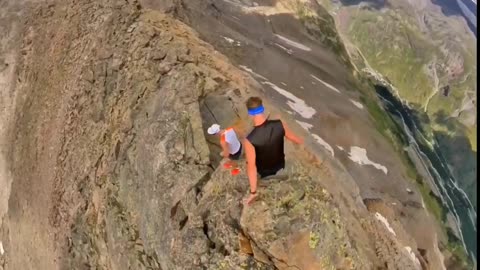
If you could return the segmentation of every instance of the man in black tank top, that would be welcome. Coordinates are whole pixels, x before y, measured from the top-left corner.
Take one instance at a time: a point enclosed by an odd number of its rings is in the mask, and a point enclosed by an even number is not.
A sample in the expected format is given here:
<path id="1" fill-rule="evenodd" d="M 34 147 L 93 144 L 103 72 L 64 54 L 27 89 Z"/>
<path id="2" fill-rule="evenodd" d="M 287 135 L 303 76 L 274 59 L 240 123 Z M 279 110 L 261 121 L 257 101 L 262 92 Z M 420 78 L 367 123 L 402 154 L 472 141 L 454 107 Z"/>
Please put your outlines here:
<path id="1" fill-rule="evenodd" d="M 246 103 L 249 115 L 251 116 L 254 123 L 254 128 L 244 141 L 244 146 L 247 162 L 247 172 L 250 184 L 250 197 L 245 201 L 248 205 L 255 199 L 257 186 L 257 173 L 263 178 L 274 175 L 280 170 L 285 167 L 284 140 L 285 137 L 296 144 L 302 144 L 303 140 L 290 131 L 284 122 L 280 120 L 270 120 L 265 116 L 262 101 L 259 97 L 250 97 Z"/>

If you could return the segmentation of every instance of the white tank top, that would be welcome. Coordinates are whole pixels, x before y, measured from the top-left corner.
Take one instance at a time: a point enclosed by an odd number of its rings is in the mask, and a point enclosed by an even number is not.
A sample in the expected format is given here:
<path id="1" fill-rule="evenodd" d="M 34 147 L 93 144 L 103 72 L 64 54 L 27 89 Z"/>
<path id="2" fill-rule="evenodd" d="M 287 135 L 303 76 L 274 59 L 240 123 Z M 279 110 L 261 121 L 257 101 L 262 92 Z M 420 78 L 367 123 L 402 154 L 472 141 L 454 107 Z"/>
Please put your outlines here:
<path id="1" fill-rule="evenodd" d="M 236 154 L 239 150 L 241 146 L 241 144 L 237 137 L 237 136 L 233 128 L 229 128 L 225 130 L 225 131 L 222 135 L 227 143 L 228 143 L 229 153 L 233 155 L 234 154 Z"/>

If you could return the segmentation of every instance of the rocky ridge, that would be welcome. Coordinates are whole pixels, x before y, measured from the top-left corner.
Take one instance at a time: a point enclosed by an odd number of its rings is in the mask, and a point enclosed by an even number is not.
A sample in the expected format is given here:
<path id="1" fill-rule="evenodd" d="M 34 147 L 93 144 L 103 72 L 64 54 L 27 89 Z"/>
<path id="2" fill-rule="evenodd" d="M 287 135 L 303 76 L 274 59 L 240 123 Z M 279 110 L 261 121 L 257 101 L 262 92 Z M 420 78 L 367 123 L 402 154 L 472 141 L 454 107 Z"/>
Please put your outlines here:
<path id="1" fill-rule="evenodd" d="M 289 179 L 270 183 L 260 189 L 260 199 L 251 207 L 243 208 L 240 201 L 248 191 L 247 176 L 232 177 L 218 165 L 216 146 L 208 142 L 203 130 L 214 119 L 225 124 L 246 121 L 243 102 L 247 96 L 261 94 L 261 86 L 200 39 L 185 25 L 160 12 L 145 10 L 135 1 L 85 1 L 53 1 L 33 5 L 25 20 L 24 38 L 18 58 L 16 96 L 16 116 L 11 136 L 8 160 L 14 178 L 8 212 L 0 229 L 5 253 L 0 255 L 3 269 L 347 269 L 422 269 L 438 269 L 435 254 L 422 255 L 393 216 L 386 223 L 377 209 L 369 212 L 360 198 L 356 184 L 340 163 L 324 153 L 310 153 L 302 149 L 288 149 Z M 220 115 L 207 106 L 209 101 L 225 108 Z"/>

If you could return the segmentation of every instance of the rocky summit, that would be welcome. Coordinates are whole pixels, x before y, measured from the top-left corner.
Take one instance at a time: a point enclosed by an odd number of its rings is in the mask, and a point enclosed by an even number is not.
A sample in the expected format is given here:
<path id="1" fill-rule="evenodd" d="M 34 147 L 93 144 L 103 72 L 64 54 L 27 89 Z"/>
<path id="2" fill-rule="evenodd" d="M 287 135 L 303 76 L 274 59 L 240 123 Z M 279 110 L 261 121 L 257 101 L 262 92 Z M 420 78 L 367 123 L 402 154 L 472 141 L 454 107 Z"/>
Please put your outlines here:
<path id="1" fill-rule="evenodd" d="M 179 1 L 91 0 L 0 1 L 0 77 L 2 114 L 0 118 L 0 270 L 41 269 L 294 269 L 308 270 L 329 269 L 445 269 L 445 264 L 460 268 L 457 258 L 434 242 L 422 241 L 410 232 L 402 218 L 405 214 L 388 201 L 390 197 L 367 198 L 355 177 L 343 163 L 323 148 L 313 147 L 317 142 L 309 139 L 301 148 L 286 143 L 287 178 L 259 181 L 259 197 L 251 206 L 244 206 L 242 201 L 249 193 L 245 164 L 240 162 L 241 173 L 235 177 L 223 168 L 218 141 L 205 131 L 213 123 L 237 127 L 242 137 L 253 127 L 245 111 L 245 100 L 252 95 L 264 97 L 266 106 L 272 115 L 280 117 L 302 136 L 311 136 L 284 110 L 276 108 L 275 101 L 269 98 L 257 75 L 242 70 L 177 17 L 185 18 L 188 7 Z M 411 199 L 407 215 L 419 224 L 435 224 L 425 208 Z"/>

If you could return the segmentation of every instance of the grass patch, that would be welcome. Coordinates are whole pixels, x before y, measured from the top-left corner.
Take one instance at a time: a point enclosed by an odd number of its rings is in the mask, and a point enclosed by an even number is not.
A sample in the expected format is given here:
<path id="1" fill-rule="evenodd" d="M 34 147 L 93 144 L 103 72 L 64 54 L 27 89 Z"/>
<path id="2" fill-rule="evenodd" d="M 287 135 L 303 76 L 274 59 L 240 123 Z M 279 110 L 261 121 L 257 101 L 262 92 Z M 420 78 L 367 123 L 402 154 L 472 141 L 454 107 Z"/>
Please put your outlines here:
<path id="1" fill-rule="evenodd" d="M 468 257 L 464 250 L 464 248 L 460 240 L 453 232 L 450 228 L 446 228 L 446 233 L 448 238 L 448 242 L 446 246 L 446 249 L 450 251 L 453 255 L 453 257 L 457 259 L 455 260 L 460 264 L 463 269 L 472 269 L 473 265 L 473 261 Z"/>
<path id="2" fill-rule="evenodd" d="M 433 214 L 437 221 L 441 221 L 442 226 L 446 220 L 447 211 L 440 201 L 438 197 L 434 195 L 430 188 L 418 174 L 416 182 L 417 186 L 421 194 L 424 201 L 426 207 L 429 212 Z"/>
<path id="3" fill-rule="evenodd" d="M 388 13 L 384 15 L 380 15 L 376 12 L 362 10 L 357 15 L 349 30 L 349 34 L 352 40 L 359 48 L 365 56 L 372 67 L 379 71 L 391 81 L 399 90 L 403 98 L 411 102 L 423 104 L 432 90 L 432 84 L 424 71 L 424 65 L 430 61 L 433 53 L 437 49 L 424 40 L 410 24 L 404 20 L 393 14 Z"/>
<path id="4" fill-rule="evenodd" d="M 402 98 L 410 103 L 414 103 L 418 109 L 425 105 L 433 90 L 433 83 L 426 72 L 425 66 L 431 62 L 434 57 L 443 58 L 438 45 L 427 39 L 416 26 L 416 22 L 407 14 L 401 14 L 396 10 L 383 14 L 366 10 L 357 10 L 348 31 L 352 41 L 361 51 L 370 66 L 384 75 L 399 91 Z M 444 233 L 448 235 L 448 230 L 446 223 L 447 210 L 441 201 L 433 192 L 418 172 L 414 163 L 404 149 L 408 144 L 408 139 L 401 126 L 379 105 L 379 101 L 373 90 L 373 83 L 362 74 L 355 73 L 351 60 L 358 66 L 367 66 L 361 56 L 350 60 L 343 43 L 336 32 L 333 20 L 326 10 L 317 11 L 318 16 L 311 16 L 311 12 L 301 5 L 296 13 L 310 33 L 318 38 L 340 56 L 352 71 L 355 80 L 348 82 L 361 92 L 361 100 L 368 110 L 377 130 L 389 140 L 394 149 L 399 155 L 406 170 L 407 178 L 416 183 L 427 209 L 439 223 Z M 440 109 L 446 110 L 447 114 L 453 111 L 463 98 L 463 93 L 476 77 L 472 75 L 459 83 L 454 89 L 458 89 L 452 96 L 448 107 L 442 106 L 437 106 L 436 99 L 433 100 L 431 111 L 427 112 L 430 117 Z M 449 237 L 446 247 L 461 264 L 471 265 L 471 261 L 459 241 Z M 466 69 L 472 69 L 468 57 L 465 61 Z M 469 133 L 470 140 L 476 137 L 476 130 Z M 323 17 L 322 12 L 325 12 L 328 16 Z M 445 74 L 437 74 L 441 77 Z"/>
<path id="5" fill-rule="evenodd" d="M 477 152 L 477 127 L 474 127 L 467 130 L 467 136 L 471 144 L 473 152 Z"/>
<path id="6" fill-rule="evenodd" d="M 320 236 L 319 237 L 318 233 L 312 232 L 310 232 L 309 237 L 309 246 L 311 249 L 315 249 L 318 245 L 319 240 Z"/>
<path id="7" fill-rule="evenodd" d="M 415 179 L 418 187 L 426 206 L 431 213 L 435 216 L 437 220 L 443 223 L 446 218 L 446 211 L 439 200 L 431 191 L 427 184 L 423 180 L 419 174 L 413 162 L 406 152 L 403 149 L 409 144 L 403 133 L 398 125 L 374 100 L 363 97 L 362 101 L 366 106 L 380 133 L 389 140 L 402 161 L 406 170 L 407 178 Z"/>
<path id="8" fill-rule="evenodd" d="M 427 114 L 432 118 L 437 113 L 442 111 L 448 116 L 460 107 L 466 92 L 472 93 L 475 89 L 476 77 L 475 39 L 460 31 L 451 31 L 443 26 L 444 22 L 429 17 L 430 23 L 437 25 L 426 34 L 419 29 L 413 17 L 401 9 L 389 10 L 384 13 L 361 8 L 351 12 L 351 20 L 348 31 L 351 42 L 360 49 L 371 67 L 383 74 L 398 89 L 402 99 L 416 106 L 419 110 L 423 110 L 434 90 L 434 81 L 427 73 L 427 65 L 436 61 L 437 66 L 446 64 L 463 70 L 459 77 L 454 78 L 449 75 L 441 68 L 437 68 L 437 75 L 439 79 L 439 88 L 447 85 L 451 88 L 449 97 L 444 97 L 441 92 L 436 94 L 429 100 Z M 468 135 L 472 148 L 476 152 L 476 133 L 473 129 L 468 131 Z"/>
<path id="9" fill-rule="evenodd" d="M 413 161 L 404 150 L 404 147 L 408 146 L 408 139 L 399 125 L 379 104 L 376 98 L 372 93 L 373 85 L 369 80 L 360 78 L 361 83 L 359 83 L 357 88 L 362 93 L 361 100 L 366 106 L 375 125 L 377 130 L 390 141 L 394 149 L 402 161 L 406 170 L 407 178 L 416 184 L 427 209 L 435 218 L 439 223 L 444 234 L 448 235 L 449 229 L 446 224 L 447 210 L 439 198 L 433 193 L 428 185 L 423 178 L 418 172 Z M 458 238 L 453 238 L 450 234 L 446 247 L 460 264 L 471 267 L 473 265 L 471 261 Z"/>

